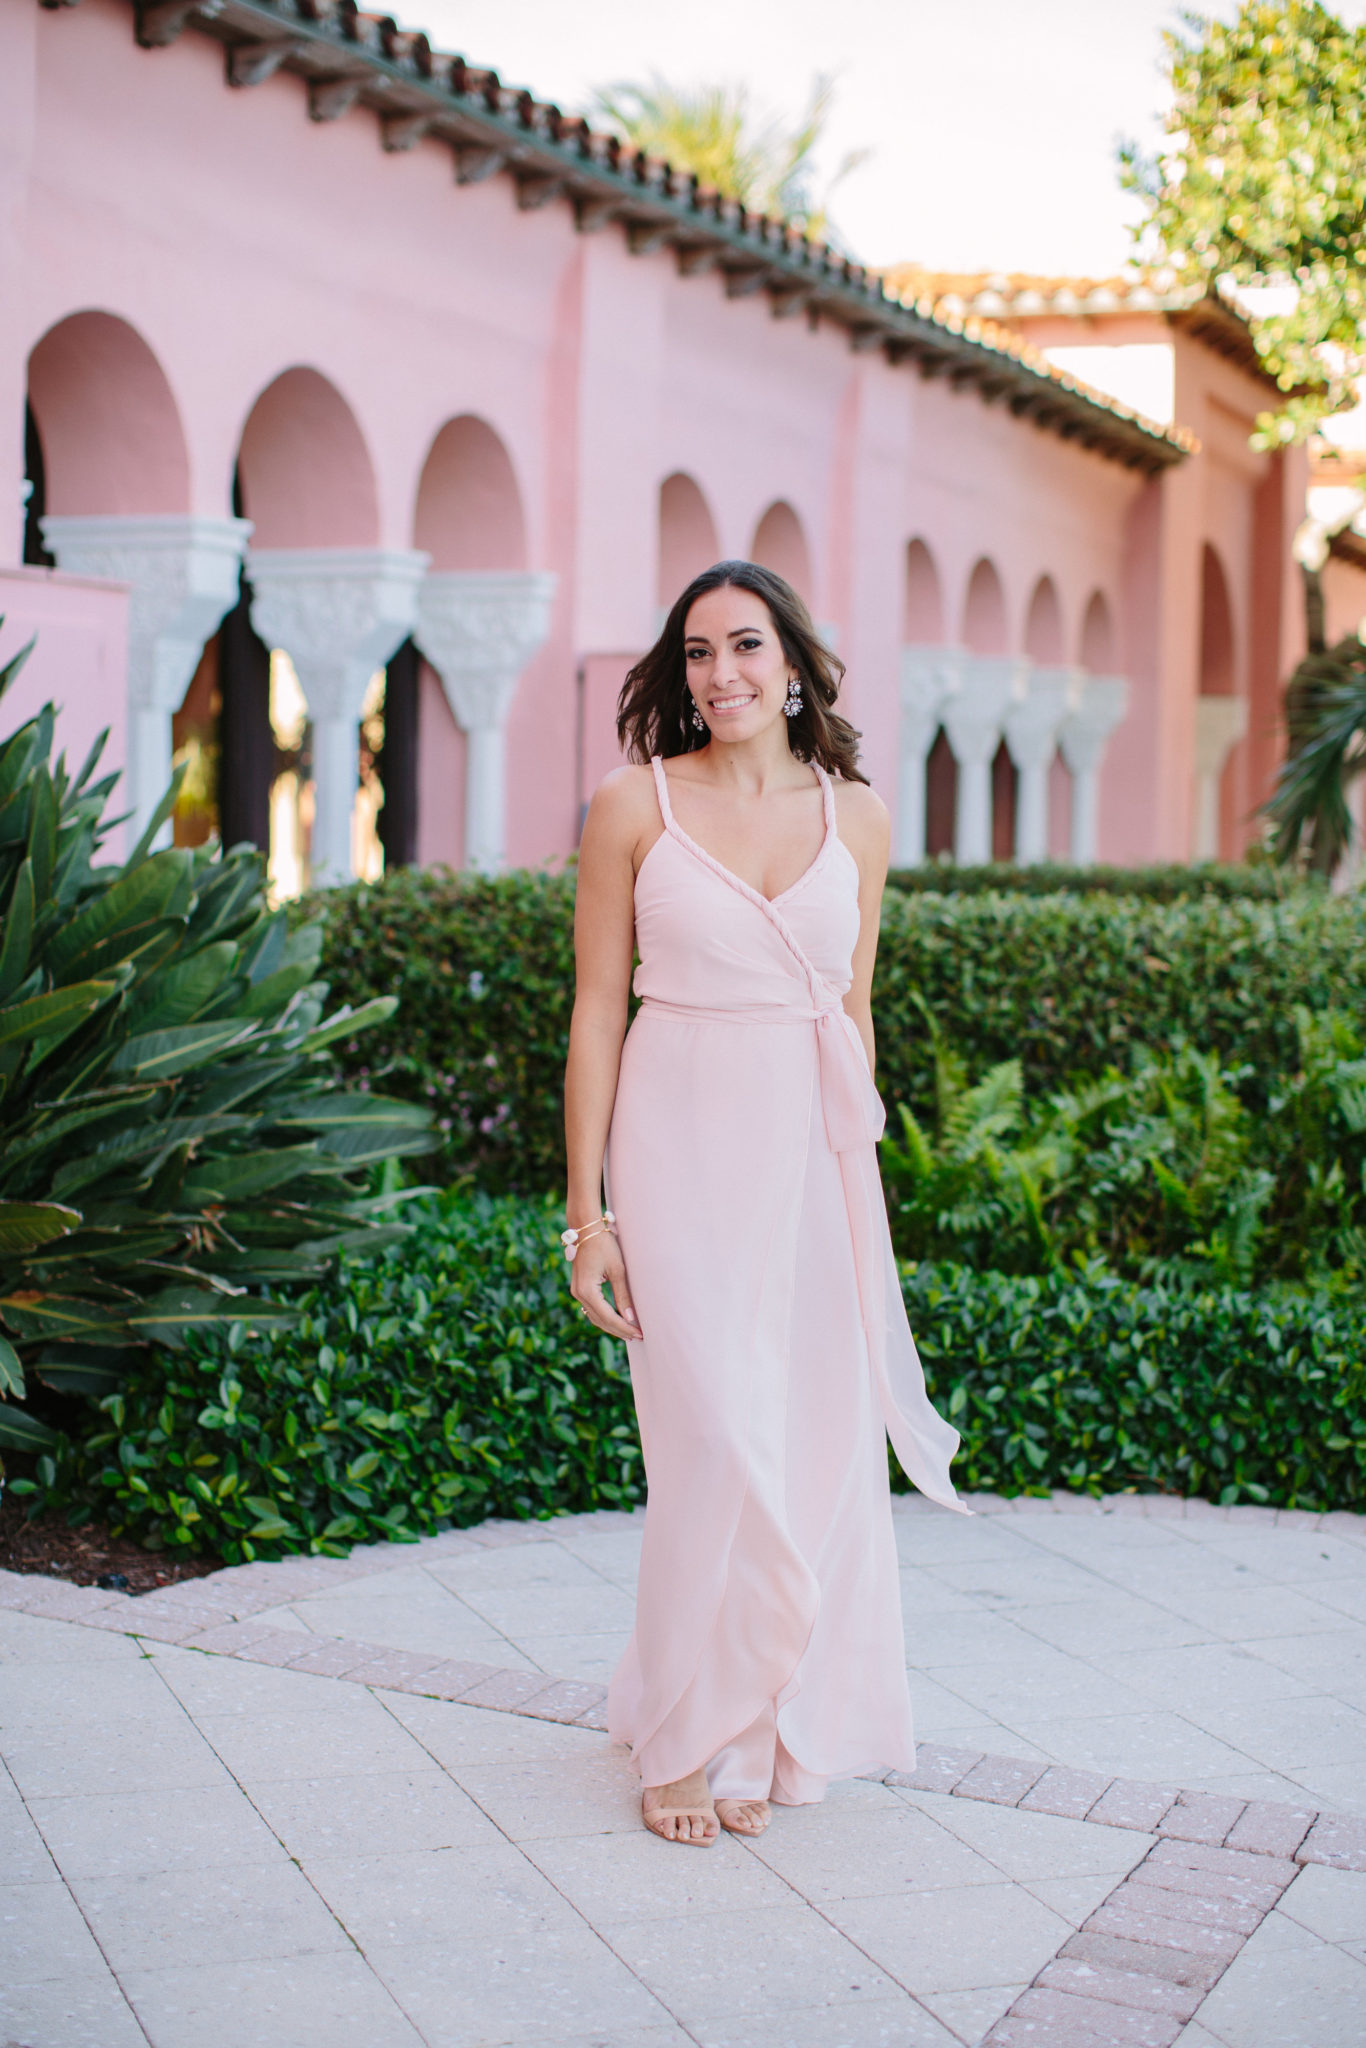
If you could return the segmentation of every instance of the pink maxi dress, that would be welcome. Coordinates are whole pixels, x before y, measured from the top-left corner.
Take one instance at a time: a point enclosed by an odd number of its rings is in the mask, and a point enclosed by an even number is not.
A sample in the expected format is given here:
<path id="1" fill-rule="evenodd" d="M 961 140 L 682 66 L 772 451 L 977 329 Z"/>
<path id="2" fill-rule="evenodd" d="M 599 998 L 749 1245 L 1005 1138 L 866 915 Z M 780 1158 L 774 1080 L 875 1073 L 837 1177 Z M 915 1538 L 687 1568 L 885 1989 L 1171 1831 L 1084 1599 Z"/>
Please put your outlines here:
<path id="1" fill-rule="evenodd" d="M 859 926 L 857 863 L 837 835 L 831 782 L 818 766 L 826 826 L 820 854 L 796 883 L 771 902 L 708 855 L 673 819 L 662 761 L 652 762 L 665 830 L 643 862 L 634 888 L 640 1008 L 625 1041 L 608 1150 L 608 1184 L 642 1338 L 628 1347 L 649 1488 L 634 1633 L 609 1690 L 609 1731 L 630 1745 L 645 1784 L 671 1783 L 706 1765 L 714 1796 L 818 1801 L 828 1779 L 878 1767 L 913 1768 L 914 1750 L 886 1457 L 886 1435 L 913 1484 L 944 1507 L 959 1507 L 948 1471 L 959 1437 L 930 1404 L 900 1293 L 875 1152 L 885 1119 L 856 1027 L 843 1008 Z"/>

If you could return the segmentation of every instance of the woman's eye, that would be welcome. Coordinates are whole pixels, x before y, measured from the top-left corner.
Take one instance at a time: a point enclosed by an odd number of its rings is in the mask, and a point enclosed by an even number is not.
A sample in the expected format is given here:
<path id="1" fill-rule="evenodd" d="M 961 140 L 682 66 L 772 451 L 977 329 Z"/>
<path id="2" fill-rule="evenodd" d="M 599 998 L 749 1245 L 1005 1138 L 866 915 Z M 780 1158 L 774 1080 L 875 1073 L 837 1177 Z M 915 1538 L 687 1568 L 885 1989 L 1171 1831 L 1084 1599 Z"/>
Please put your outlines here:
<path id="1" fill-rule="evenodd" d="M 737 643 L 737 652 L 747 652 L 756 650 L 761 644 L 757 638 L 749 638 Z"/>

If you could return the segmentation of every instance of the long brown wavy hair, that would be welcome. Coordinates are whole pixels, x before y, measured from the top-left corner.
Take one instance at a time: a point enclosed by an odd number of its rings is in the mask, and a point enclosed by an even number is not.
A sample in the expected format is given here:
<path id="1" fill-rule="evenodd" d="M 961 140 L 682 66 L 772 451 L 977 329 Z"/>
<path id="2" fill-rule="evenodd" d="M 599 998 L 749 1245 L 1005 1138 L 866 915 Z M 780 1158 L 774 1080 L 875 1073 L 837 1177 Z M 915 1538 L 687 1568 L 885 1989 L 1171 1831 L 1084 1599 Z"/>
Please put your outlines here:
<path id="1" fill-rule="evenodd" d="M 694 701 L 686 682 L 685 631 L 689 610 L 700 597 L 723 586 L 747 590 L 762 600 L 769 612 L 786 657 L 801 678 L 802 710 L 786 722 L 789 747 L 800 760 L 816 762 L 830 774 L 851 782 L 867 782 L 858 765 L 859 732 L 833 709 L 845 671 L 843 662 L 822 643 L 803 600 L 781 576 L 749 560 L 719 562 L 694 578 L 672 606 L 656 644 L 628 673 L 617 701 L 617 733 L 628 759 L 642 764 L 656 755 L 668 759 L 706 746 L 711 734 L 692 725 Z"/>

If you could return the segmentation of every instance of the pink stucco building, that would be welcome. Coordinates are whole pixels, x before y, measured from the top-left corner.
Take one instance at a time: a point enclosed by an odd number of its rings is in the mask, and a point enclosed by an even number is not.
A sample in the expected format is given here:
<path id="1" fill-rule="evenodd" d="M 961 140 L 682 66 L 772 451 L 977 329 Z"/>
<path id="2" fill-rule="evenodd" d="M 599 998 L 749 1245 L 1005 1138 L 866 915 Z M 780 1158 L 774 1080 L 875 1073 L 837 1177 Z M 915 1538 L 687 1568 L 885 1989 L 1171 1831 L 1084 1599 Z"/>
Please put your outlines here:
<path id="1" fill-rule="evenodd" d="M 721 555 L 752 555 L 791 577 L 836 642 L 871 776 L 893 807 L 898 859 L 935 851 L 1137 861 L 1240 852 L 1277 761 L 1278 685 L 1303 648 L 1303 603 L 1291 543 L 1305 506 L 1302 456 L 1253 454 L 1247 438 L 1270 393 L 1238 316 L 1142 288 L 898 275 L 884 282 L 613 142 L 347 0 L 5 0 L 0 23 L 0 659 L 38 629 L 18 708 L 55 694 L 73 756 L 106 724 L 139 819 L 157 799 L 177 750 L 194 770 L 176 830 L 258 839 L 288 883 L 305 833 L 323 877 L 374 864 L 373 809 L 390 859 L 529 864 L 569 853 L 593 783 L 616 759 L 611 712 L 622 674 L 687 576 Z"/>

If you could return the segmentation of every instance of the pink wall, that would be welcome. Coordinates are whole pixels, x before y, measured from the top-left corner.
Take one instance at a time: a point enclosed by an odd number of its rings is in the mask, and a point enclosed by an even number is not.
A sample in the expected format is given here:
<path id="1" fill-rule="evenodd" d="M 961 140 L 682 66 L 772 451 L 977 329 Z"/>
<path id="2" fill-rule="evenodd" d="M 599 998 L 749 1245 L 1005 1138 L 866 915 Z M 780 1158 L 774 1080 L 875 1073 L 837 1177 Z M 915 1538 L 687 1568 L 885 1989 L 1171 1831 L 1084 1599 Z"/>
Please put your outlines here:
<path id="1" fill-rule="evenodd" d="M 64 750 L 70 773 L 77 773 L 99 733 L 107 727 L 110 733 L 101 757 L 101 773 L 122 768 L 125 759 L 126 699 L 127 593 L 122 585 L 31 568 L 0 569 L 0 666 L 4 666 L 31 639 L 36 638 L 32 653 L 0 702 L 0 731 L 11 733 L 51 701 L 59 706 L 53 759 Z"/>
<path id="2" fill-rule="evenodd" d="M 1254 689 L 1253 580 L 1259 647 L 1286 645 L 1285 559 L 1293 464 L 1274 490 L 1242 427 L 1262 397 L 1253 379 L 1178 335 L 1177 414 L 1202 436 L 1202 453 L 1154 482 L 966 392 L 850 348 L 843 330 L 773 317 L 764 294 L 731 300 L 719 274 L 682 278 L 669 251 L 633 256 L 619 227 L 581 235 L 563 201 L 522 212 L 507 176 L 459 189 L 438 141 L 386 155 L 366 109 L 315 124 L 301 82 L 283 72 L 251 90 L 226 87 L 221 46 L 190 29 L 168 50 L 139 50 L 126 0 L 96 0 L 51 12 L 13 0 L 0 13 L 0 253 L 10 285 L 0 299 L 0 468 L 0 559 L 18 559 L 17 488 L 25 362 L 35 348 L 34 402 L 53 422 L 53 487 L 66 508 L 226 513 L 239 451 L 248 511 L 265 545 L 423 545 L 445 566 L 524 566 L 560 577 L 550 638 L 522 681 L 509 723 L 508 848 L 513 862 L 537 862 L 573 848 L 584 779 L 615 756 L 610 703 L 632 652 L 648 645 L 661 601 L 660 486 L 681 472 L 701 490 L 720 554 L 746 554 L 768 508 L 780 503 L 816 618 L 834 628 L 873 783 L 895 802 L 907 542 L 920 535 L 933 561 L 947 634 L 961 634 L 973 565 L 986 560 L 999 587 L 1001 650 L 1023 650 L 1033 595 L 1046 575 L 1057 603 L 1046 637 L 1079 660 L 1087 605 L 1102 592 L 1115 625 L 1115 661 L 1131 678 L 1134 706 L 1103 771 L 1102 858 L 1184 857 L 1189 849 L 1200 547 L 1209 538 L 1228 559 L 1243 690 Z M 422 857 L 456 859 L 463 743 L 430 676 L 424 686 Z M 99 341 L 105 381 L 147 426 L 136 447 L 121 447 L 78 359 Z M 1236 767 L 1237 802 L 1250 801 L 1272 758 L 1260 740 Z M 58 326 L 82 311 L 99 315 L 100 329 Z"/>

